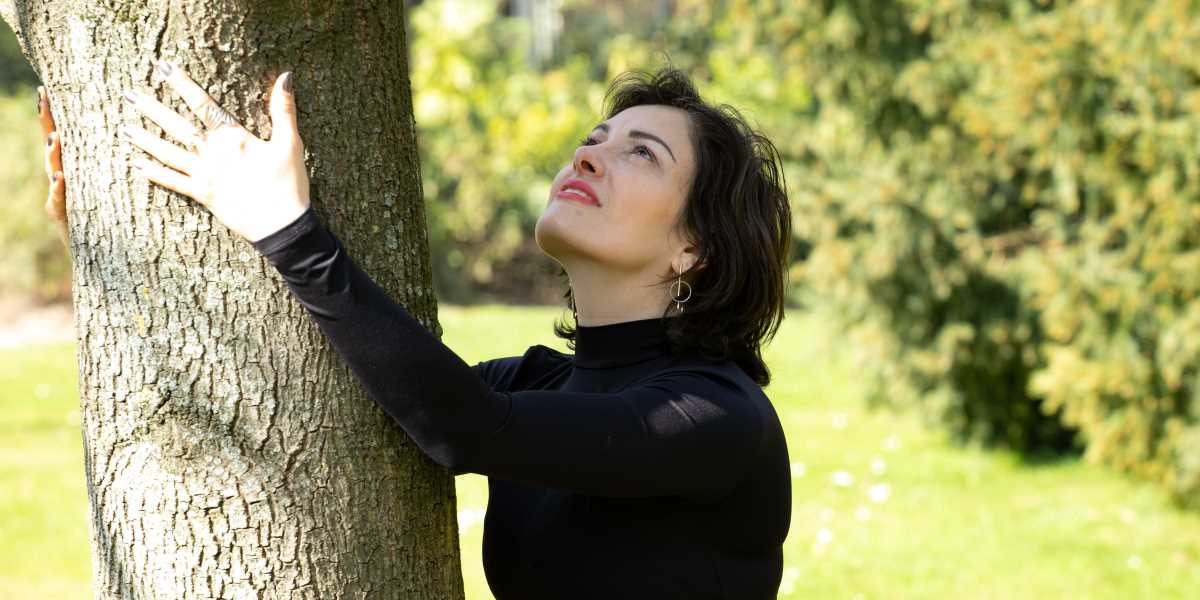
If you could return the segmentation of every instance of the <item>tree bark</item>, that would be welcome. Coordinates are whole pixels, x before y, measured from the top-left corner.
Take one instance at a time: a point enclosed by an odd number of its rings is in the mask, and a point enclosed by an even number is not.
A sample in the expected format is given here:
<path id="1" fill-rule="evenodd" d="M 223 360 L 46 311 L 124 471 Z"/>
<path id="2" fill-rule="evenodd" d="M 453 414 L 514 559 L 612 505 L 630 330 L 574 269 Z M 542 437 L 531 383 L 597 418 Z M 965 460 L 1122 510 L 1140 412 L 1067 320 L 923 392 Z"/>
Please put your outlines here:
<path id="1" fill-rule="evenodd" d="M 292 69 L 314 207 L 364 269 L 436 335 L 441 335 L 432 285 L 407 70 L 402 2 L 172 1 L 154 3 L 51 0 L 0 0 L 0 14 L 10 23 L 49 94 L 62 140 L 73 269 L 75 321 L 96 598 L 162 599 L 251 598 L 463 598 L 453 476 L 424 455 L 364 392 L 268 263 L 198 204 L 132 175 L 131 163 L 141 152 L 119 140 L 118 125 L 128 121 L 162 133 L 121 99 L 124 89 L 150 91 L 185 116 L 187 108 L 153 70 L 154 59 L 172 59 L 255 134 L 270 137 L 265 94 L 278 73 Z"/>

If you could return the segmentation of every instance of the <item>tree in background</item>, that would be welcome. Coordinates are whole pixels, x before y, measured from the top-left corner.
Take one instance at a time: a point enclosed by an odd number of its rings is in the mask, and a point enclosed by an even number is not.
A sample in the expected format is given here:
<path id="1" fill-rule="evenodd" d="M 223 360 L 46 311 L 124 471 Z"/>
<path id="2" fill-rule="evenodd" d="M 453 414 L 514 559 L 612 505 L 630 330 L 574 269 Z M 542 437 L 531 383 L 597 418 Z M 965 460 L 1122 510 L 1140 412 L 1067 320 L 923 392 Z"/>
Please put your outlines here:
<path id="1" fill-rule="evenodd" d="M 881 1 L 797 7 L 796 44 L 820 109 L 813 123 L 797 132 L 806 149 L 794 201 L 814 250 L 802 271 L 815 290 L 841 307 L 856 331 L 855 344 L 879 378 L 881 397 L 922 407 L 960 439 L 1000 444 L 1025 452 L 1083 446 L 1088 459 L 1164 484 L 1179 504 L 1200 507 L 1200 278 L 1200 211 L 1196 210 L 1200 178 L 1200 60 L 1193 48 L 1200 37 L 1200 6 L 1190 1 L 1111 2 L 1088 0 L 1069 3 L 1018 0 L 976 3 Z"/>
<path id="2" fill-rule="evenodd" d="M 371 402 L 275 273 L 249 243 L 228 232 L 197 205 L 130 175 L 130 146 L 117 143 L 120 123 L 142 121 L 121 97 L 125 89 L 157 86 L 153 59 L 170 59 L 185 68 L 217 101 L 260 137 L 267 138 L 264 91 L 282 70 L 294 70 L 314 206 L 366 271 L 437 334 L 406 65 L 403 13 L 398 3 L 249 3 L 216 8 L 195 0 L 165 4 L 41 2 L 35 10 L 25 2 L 1 1 L 0 8 L 49 93 L 62 143 L 74 276 L 73 295 L 96 598 L 462 598 L 453 477 L 418 450 L 389 417 Z M 162 99 L 187 114 L 170 91 Z"/>

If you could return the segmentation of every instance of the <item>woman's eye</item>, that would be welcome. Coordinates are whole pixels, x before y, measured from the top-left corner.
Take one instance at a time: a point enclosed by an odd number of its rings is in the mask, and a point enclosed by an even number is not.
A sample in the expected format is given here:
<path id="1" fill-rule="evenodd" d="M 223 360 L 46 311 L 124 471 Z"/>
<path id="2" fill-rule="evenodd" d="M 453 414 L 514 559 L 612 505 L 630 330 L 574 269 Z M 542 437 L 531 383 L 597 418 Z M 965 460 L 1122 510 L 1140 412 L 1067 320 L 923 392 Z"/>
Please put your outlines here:
<path id="1" fill-rule="evenodd" d="M 649 160 L 653 161 L 657 160 L 655 156 L 645 145 L 638 145 L 633 150 L 634 153 L 640 155 Z M 599 140 L 589 135 L 580 141 L 580 145 L 587 146 L 599 143 Z"/>

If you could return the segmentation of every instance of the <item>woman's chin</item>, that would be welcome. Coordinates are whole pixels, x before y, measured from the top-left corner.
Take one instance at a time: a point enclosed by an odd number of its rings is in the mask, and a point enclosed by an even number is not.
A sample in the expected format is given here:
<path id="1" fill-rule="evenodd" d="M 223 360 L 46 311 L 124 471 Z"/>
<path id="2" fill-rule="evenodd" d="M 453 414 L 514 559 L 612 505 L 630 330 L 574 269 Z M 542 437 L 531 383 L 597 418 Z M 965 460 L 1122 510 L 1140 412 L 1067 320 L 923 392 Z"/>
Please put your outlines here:
<path id="1" fill-rule="evenodd" d="M 536 223 L 534 234 L 536 243 L 546 255 L 556 259 L 560 259 L 565 256 L 571 246 L 569 235 L 571 229 L 561 222 L 561 211 L 557 211 L 549 206 L 546 211 L 541 215 Z"/>
<path id="2" fill-rule="evenodd" d="M 564 200 L 552 200 L 542 213 L 534 227 L 533 231 L 534 239 L 543 252 L 554 258 L 563 258 L 573 253 L 577 253 L 581 240 L 577 237 L 588 230 L 587 223 L 579 223 L 580 219 L 577 211 L 571 210 L 574 206 L 564 206 Z"/>
<path id="3" fill-rule="evenodd" d="M 578 260 L 590 260 L 603 262 L 611 248 L 607 248 L 603 243 L 608 232 L 598 228 L 601 224 L 585 217 L 577 208 L 588 208 L 572 206 L 566 201 L 555 201 L 550 204 L 536 222 L 534 230 L 535 241 L 544 253 L 559 262 Z"/>

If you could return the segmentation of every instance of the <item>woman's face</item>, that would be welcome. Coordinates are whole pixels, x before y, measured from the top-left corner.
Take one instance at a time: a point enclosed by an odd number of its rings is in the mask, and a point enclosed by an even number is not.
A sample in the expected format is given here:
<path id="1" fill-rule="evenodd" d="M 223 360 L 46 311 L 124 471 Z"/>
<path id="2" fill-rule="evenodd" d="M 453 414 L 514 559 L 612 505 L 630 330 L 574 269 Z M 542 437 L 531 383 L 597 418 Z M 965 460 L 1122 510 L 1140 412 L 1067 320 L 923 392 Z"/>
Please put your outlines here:
<path id="1" fill-rule="evenodd" d="M 690 138 L 688 116 L 683 110 L 663 105 L 642 105 L 626 109 L 596 127 L 576 151 L 573 162 L 559 171 L 551 187 L 548 203 L 535 228 L 535 239 L 543 251 L 567 267 L 575 261 L 598 262 L 615 269 L 635 273 L 650 269 L 656 274 L 666 272 L 688 244 L 674 228 L 694 174 L 694 153 Z"/>

